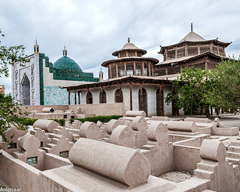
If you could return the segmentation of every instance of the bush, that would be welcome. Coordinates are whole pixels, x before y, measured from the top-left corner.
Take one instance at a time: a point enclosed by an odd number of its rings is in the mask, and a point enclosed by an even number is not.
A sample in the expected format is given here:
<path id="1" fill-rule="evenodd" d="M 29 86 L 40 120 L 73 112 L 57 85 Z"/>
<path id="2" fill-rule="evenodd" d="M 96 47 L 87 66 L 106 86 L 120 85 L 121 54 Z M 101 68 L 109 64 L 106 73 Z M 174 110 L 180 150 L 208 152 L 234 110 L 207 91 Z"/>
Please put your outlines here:
<path id="1" fill-rule="evenodd" d="M 25 118 L 21 118 L 20 117 L 19 122 L 27 126 L 28 125 L 33 125 L 35 121 L 39 120 L 37 119 Z"/>
<path id="2" fill-rule="evenodd" d="M 57 122 L 57 124 L 58 122 L 60 126 L 65 126 L 65 119 L 50 119 L 48 120 L 53 120 Z"/>
<path id="3" fill-rule="evenodd" d="M 124 116 L 120 115 L 113 115 L 111 116 L 101 116 L 89 117 L 78 119 L 70 119 L 70 123 L 71 123 L 75 120 L 78 120 L 82 122 L 83 124 L 85 121 L 89 121 L 92 122 L 97 123 L 97 121 L 102 121 L 100 122 L 106 123 L 110 121 L 112 119 L 118 119 Z"/>

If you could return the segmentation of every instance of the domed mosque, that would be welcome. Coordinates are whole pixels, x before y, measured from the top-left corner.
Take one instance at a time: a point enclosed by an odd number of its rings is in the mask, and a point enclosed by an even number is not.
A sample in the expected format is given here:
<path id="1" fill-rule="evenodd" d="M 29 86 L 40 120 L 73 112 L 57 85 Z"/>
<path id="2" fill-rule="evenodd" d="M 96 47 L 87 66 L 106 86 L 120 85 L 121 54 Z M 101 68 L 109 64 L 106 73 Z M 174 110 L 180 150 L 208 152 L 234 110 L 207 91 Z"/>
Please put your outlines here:
<path id="1" fill-rule="evenodd" d="M 24 65 L 26 66 L 22 66 L 17 61 L 12 68 L 12 95 L 16 101 L 20 101 L 24 105 L 62 105 L 73 104 L 80 101 L 80 94 L 77 99 L 74 93 L 68 94 L 67 90 L 62 88 L 64 86 L 80 85 L 87 82 L 98 82 L 100 78 L 94 78 L 92 73 L 88 73 L 84 72 L 78 64 L 74 60 L 67 56 L 67 51 L 65 45 L 63 51 L 63 56 L 58 59 L 54 63 L 49 62 L 49 58 L 43 53 L 39 53 L 39 46 L 36 41 L 34 48 L 34 54 L 27 56 L 30 61 Z"/>

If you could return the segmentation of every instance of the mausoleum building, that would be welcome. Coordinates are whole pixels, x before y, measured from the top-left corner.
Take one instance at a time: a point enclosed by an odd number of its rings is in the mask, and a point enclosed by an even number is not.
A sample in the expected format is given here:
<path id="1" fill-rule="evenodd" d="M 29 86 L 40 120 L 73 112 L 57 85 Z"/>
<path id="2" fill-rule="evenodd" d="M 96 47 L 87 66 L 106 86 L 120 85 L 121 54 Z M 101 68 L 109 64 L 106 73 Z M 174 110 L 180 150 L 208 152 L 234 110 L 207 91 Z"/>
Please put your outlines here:
<path id="1" fill-rule="evenodd" d="M 36 43 L 34 46 L 34 54 L 27 56 L 26 58 L 30 62 L 26 62 L 23 66 L 18 62 L 14 63 L 12 67 L 12 95 L 16 101 L 18 101 L 24 105 L 64 105 L 68 104 L 68 94 L 66 90 L 60 87 L 67 86 L 77 85 L 90 82 L 98 82 L 100 78 L 94 78 L 93 73 L 89 73 L 83 72 L 81 68 L 74 60 L 67 56 L 67 51 L 65 46 L 63 52 L 63 56 L 53 63 L 49 61 L 49 58 L 43 53 L 39 53 L 39 46 L 36 41 Z M 70 98 L 70 103 L 74 103 L 74 97 Z"/>

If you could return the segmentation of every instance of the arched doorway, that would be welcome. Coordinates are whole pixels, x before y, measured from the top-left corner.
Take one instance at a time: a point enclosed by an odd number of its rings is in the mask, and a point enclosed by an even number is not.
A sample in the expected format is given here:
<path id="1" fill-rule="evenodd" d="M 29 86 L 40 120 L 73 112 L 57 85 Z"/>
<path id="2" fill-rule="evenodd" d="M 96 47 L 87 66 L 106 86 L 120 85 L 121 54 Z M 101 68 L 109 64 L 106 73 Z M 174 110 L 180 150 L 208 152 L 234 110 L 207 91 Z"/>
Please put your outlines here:
<path id="1" fill-rule="evenodd" d="M 90 92 L 88 92 L 86 98 L 87 102 L 85 103 L 90 104 L 94 103 L 93 102 L 92 97 L 92 93 Z"/>
<path id="2" fill-rule="evenodd" d="M 179 111 L 177 107 L 175 107 L 175 102 L 173 99 L 172 104 L 172 116 L 179 116 Z M 172 96 L 173 95 L 177 94 L 175 90 L 173 90 L 172 92 Z"/>
<path id="3" fill-rule="evenodd" d="M 139 101 L 139 110 L 141 111 L 145 111 L 146 115 L 148 114 L 147 111 L 147 92 L 143 87 L 142 90 L 142 95 L 141 93 L 141 89 L 139 89 L 138 99 Z"/>
<path id="4" fill-rule="evenodd" d="M 22 80 L 21 87 L 21 94 L 22 92 L 21 99 L 21 103 L 24 105 L 30 105 L 30 82 L 26 74 L 27 73 L 25 73 Z"/>
<path id="5" fill-rule="evenodd" d="M 160 93 L 160 89 L 158 87 L 156 94 L 156 102 L 157 116 L 163 116 L 164 114 L 164 100 L 163 91 L 162 89 Z"/>
<path id="6" fill-rule="evenodd" d="M 118 103 L 123 102 L 123 94 L 121 89 L 117 89 L 115 93 L 115 102 Z"/>
<path id="7" fill-rule="evenodd" d="M 100 98 L 100 103 L 106 103 L 106 93 L 103 89 L 100 93 L 100 97 L 99 100 Z"/>

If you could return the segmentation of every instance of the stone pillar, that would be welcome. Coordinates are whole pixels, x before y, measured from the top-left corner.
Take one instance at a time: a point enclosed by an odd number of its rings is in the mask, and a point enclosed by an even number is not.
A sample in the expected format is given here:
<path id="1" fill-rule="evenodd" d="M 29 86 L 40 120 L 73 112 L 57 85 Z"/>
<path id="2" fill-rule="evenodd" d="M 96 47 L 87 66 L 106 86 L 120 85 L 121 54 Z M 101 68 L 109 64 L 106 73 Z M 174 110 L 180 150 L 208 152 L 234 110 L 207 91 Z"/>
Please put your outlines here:
<path id="1" fill-rule="evenodd" d="M 144 71 L 144 62 L 142 62 L 142 76 L 145 76 Z"/>
<path id="2" fill-rule="evenodd" d="M 159 102 L 159 106 L 160 116 L 163 116 L 163 114 L 162 111 L 163 113 L 162 107 L 163 109 L 162 102 L 163 97 L 162 99 L 163 95 L 161 93 L 161 86 L 159 86 L 159 92 L 160 98 L 159 96 L 160 101 Z M 163 101 L 163 103 L 164 103 L 164 102 Z"/>
<path id="3" fill-rule="evenodd" d="M 130 109 L 132 112 L 132 83 L 130 83 Z"/>
<path id="4" fill-rule="evenodd" d="M 75 96 L 75 104 L 76 106 L 77 102 L 76 92 L 74 92 Z"/>
<path id="5" fill-rule="evenodd" d="M 142 88 L 142 84 L 141 82 L 140 89 L 140 107 L 139 105 L 141 111 L 142 109 L 143 111 L 143 101 Z"/>
<path id="6" fill-rule="evenodd" d="M 198 55 L 200 55 L 200 46 L 198 46 Z"/>
<path id="7" fill-rule="evenodd" d="M 186 45 L 185 48 L 185 56 L 188 56 L 188 45 Z"/>
<path id="8" fill-rule="evenodd" d="M 70 93 L 72 92 L 68 91 L 68 105 L 70 105 Z"/>
<path id="9" fill-rule="evenodd" d="M 80 99 L 80 94 L 81 92 L 79 90 L 78 95 L 78 104 L 81 104 Z"/>

